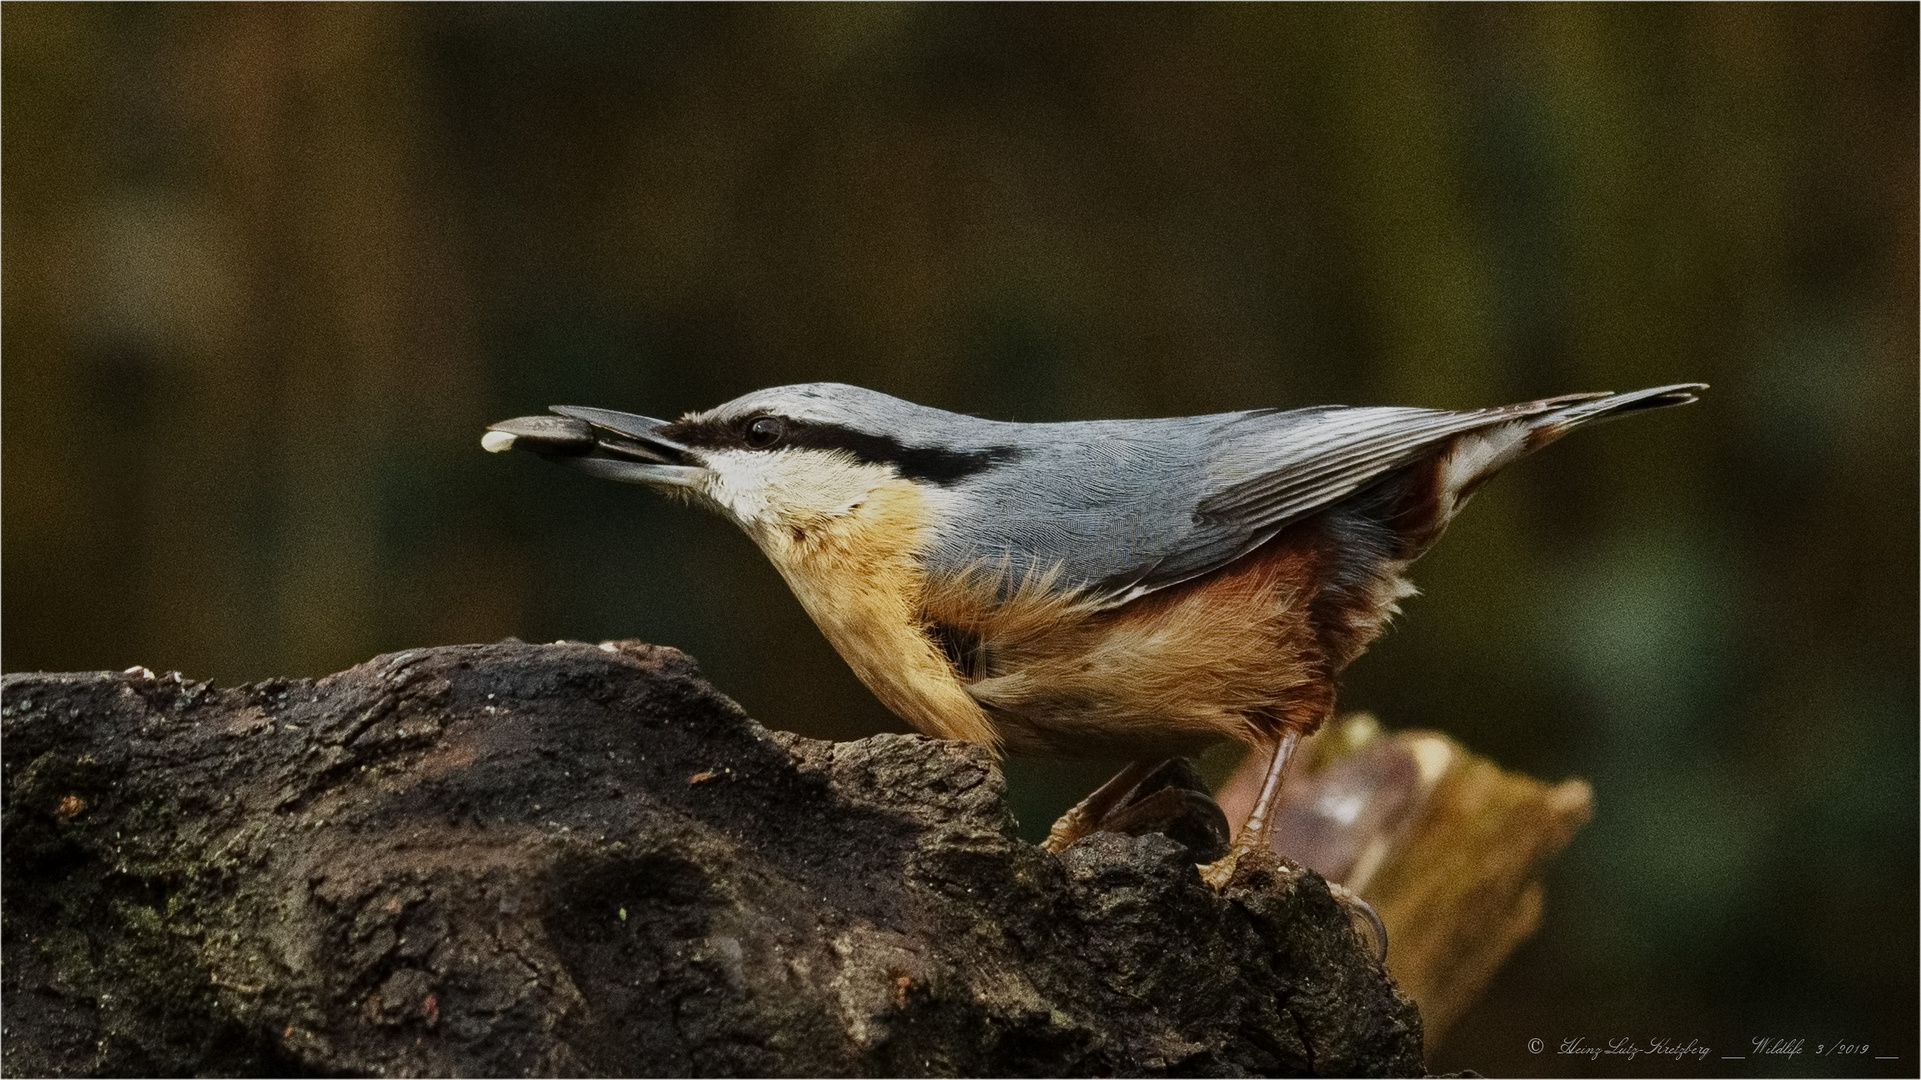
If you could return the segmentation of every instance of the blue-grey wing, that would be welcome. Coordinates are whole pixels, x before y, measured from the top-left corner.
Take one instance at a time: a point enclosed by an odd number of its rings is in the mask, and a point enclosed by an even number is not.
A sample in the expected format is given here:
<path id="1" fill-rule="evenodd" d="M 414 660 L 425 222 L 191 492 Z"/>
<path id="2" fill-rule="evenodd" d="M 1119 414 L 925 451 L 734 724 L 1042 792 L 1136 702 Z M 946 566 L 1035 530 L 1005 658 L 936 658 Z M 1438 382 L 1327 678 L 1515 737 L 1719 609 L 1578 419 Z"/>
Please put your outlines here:
<path id="1" fill-rule="evenodd" d="M 957 494 L 931 556 L 936 572 L 983 566 L 1003 569 L 1010 586 L 1026 577 L 1053 574 L 1058 587 L 1080 587 L 1101 603 L 1116 605 L 1222 567 L 1259 546 L 1287 525 L 1352 495 L 1369 483 L 1439 450 L 1456 435 L 1581 401 L 1584 396 L 1467 412 L 1385 407 L 1331 407 L 1144 421 L 1034 425 L 1022 440 L 1024 459 Z"/>

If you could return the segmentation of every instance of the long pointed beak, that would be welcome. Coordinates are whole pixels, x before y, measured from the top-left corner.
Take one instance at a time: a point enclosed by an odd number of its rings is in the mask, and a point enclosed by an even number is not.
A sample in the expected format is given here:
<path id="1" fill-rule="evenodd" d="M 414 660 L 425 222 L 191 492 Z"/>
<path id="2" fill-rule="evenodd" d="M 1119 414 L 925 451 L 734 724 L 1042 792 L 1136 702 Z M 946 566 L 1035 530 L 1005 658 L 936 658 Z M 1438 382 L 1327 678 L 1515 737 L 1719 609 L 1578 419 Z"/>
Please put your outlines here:
<path id="1" fill-rule="evenodd" d="M 574 469 L 604 479 L 671 487 L 694 487 L 706 471 L 688 447 L 660 434 L 667 422 L 638 415 L 584 407 L 551 406 L 556 415 L 519 417 L 490 425 L 481 439 L 483 448 L 496 453 L 523 449 Z"/>
<path id="2" fill-rule="evenodd" d="M 665 421 L 639 415 L 587 407 L 567 406 L 550 406 L 551 412 L 592 426 L 601 445 L 610 450 L 645 453 L 673 463 L 683 463 L 689 460 L 690 448 L 659 433 L 669 424 Z"/>

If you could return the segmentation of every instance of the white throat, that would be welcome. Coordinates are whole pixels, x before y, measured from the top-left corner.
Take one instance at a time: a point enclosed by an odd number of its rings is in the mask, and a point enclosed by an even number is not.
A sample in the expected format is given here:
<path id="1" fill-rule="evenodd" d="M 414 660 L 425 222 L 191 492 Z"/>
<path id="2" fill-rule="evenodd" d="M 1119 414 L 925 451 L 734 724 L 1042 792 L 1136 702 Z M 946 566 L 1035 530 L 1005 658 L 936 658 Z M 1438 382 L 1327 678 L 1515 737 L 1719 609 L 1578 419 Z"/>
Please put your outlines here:
<path id="1" fill-rule="evenodd" d="M 771 531 L 806 531 L 853 512 L 883 484 L 897 477 L 889 466 L 864 463 L 842 452 L 807 449 L 764 450 L 712 450 L 703 452 L 707 468 L 698 492 L 759 542 Z"/>

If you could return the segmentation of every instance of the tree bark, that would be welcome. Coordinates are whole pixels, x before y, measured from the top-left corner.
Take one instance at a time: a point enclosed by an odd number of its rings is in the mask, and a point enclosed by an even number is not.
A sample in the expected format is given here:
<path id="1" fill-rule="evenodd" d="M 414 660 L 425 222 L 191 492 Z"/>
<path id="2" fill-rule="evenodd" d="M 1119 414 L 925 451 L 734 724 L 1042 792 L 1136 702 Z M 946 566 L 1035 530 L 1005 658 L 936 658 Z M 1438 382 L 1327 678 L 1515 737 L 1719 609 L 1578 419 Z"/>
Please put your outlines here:
<path id="1" fill-rule="evenodd" d="M 1163 834 L 1094 834 L 1054 858 L 1016 837 L 993 759 L 966 744 L 895 735 L 832 744 L 763 729 L 701 679 L 683 653 L 638 643 L 529 645 L 514 642 L 394 653 L 318 681 L 275 680 L 226 690 L 151 673 L 10 675 L 4 683 L 4 1072 L 20 1074 L 1420 1075 L 1421 1023 L 1315 874 L 1268 855 L 1249 859 L 1220 896 L 1200 883 L 1189 848 Z"/>

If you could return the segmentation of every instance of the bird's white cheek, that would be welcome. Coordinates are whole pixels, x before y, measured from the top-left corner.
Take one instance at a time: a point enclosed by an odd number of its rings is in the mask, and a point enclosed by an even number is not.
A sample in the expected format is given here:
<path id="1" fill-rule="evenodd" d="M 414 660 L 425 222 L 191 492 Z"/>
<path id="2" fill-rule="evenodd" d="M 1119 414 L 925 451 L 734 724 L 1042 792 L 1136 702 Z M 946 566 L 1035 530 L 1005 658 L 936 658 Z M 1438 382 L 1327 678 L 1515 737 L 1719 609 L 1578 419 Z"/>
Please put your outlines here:
<path id="1" fill-rule="evenodd" d="M 716 484 L 710 486 L 706 493 L 711 502 L 728 518 L 750 533 L 756 532 L 767 515 L 765 500 L 732 486 Z"/>
<path id="2" fill-rule="evenodd" d="M 725 515 L 750 533 L 757 531 L 769 518 L 771 482 L 768 455 L 752 455 L 729 451 L 717 451 L 708 453 L 708 472 L 700 492 Z"/>
<path id="3" fill-rule="evenodd" d="M 708 454 L 709 475 L 702 490 L 706 498 L 759 542 L 775 536 L 804 533 L 853 512 L 875 489 L 895 476 L 889 467 L 859 462 L 841 453 L 800 449 L 767 452 L 717 451 Z"/>

